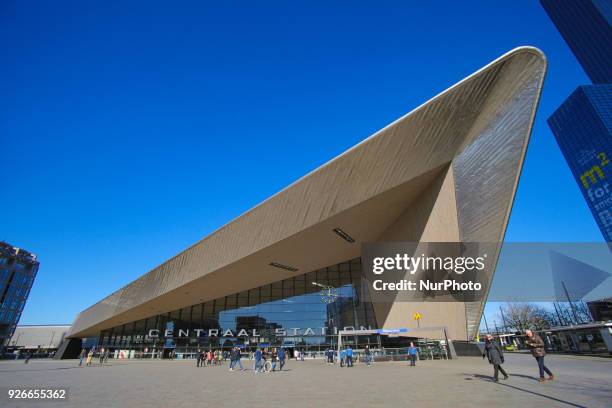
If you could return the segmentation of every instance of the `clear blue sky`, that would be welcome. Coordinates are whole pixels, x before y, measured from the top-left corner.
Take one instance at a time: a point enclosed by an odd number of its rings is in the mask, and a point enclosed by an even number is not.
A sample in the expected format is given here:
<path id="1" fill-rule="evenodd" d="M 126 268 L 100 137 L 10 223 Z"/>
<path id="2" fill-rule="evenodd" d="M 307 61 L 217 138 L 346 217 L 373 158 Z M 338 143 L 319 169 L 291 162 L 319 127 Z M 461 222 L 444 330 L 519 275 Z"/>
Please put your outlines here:
<path id="1" fill-rule="evenodd" d="M 601 241 L 601 236 L 544 120 L 576 86 L 589 81 L 537 1 L 525 0 L 508 2 L 468 1 L 336 2 L 219 2 L 162 2 L 4 1 L 0 6 L 0 42 L 3 53 L 0 68 L 0 132 L 2 184 L 0 238 L 39 255 L 41 268 L 20 323 L 29 324 L 72 322 L 77 313 L 137 277 L 451 85 L 516 46 L 533 45 L 543 50 L 549 58 L 549 72 L 507 235 L 510 241 Z"/>

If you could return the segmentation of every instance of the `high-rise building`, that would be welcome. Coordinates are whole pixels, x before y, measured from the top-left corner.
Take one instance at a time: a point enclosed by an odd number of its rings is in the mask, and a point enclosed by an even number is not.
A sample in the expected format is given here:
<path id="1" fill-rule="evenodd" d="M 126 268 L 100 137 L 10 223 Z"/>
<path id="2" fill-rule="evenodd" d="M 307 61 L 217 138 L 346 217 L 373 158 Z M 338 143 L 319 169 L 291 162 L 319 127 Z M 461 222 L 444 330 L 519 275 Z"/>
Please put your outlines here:
<path id="1" fill-rule="evenodd" d="M 587 74 L 594 84 L 608 84 L 612 82 L 612 1 L 608 0 L 541 0 L 542 5 Z"/>
<path id="2" fill-rule="evenodd" d="M 587 202 L 606 241 L 612 242 L 612 123 L 612 84 L 607 85 L 588 85 L 578 87 L 570 96 L 554 113 L 548 120 L 549 124 L 566 159 L 584 197 Z"/>
<path id="3" fill-rule="evenodd" d="M 612 173 L 610 162 L 612 153 L 612 0 L 540 0 L 543 6 L 589 77 L 595 85 L 579 86 L 548 120 L 549 124 L 579 186 L 606 241 L 612 243 L 612 187 L 608 181 Z"/>
<path id="4" fill-rule="evenodd" d="M 0 351 L 7 345 L 14 332 L 24 307 L 39 267 L 39 263 L 36 258 L 36 255 L 22 249 L 14 247 L 4 242 L 0 242 Z"/>

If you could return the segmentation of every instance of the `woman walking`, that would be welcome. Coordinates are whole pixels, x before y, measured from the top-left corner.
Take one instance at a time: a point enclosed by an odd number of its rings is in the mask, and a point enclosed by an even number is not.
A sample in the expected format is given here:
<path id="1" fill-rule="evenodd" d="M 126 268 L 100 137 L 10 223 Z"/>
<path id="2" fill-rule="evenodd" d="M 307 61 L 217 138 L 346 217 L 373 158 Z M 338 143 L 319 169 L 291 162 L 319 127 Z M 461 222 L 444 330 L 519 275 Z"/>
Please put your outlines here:
<path id="1" fill-rule="evenodd" d="M 86 364 L 86 366 L 90 366 L 92 363 L 92 362 L 94 355 L 94 349 L 92 348 L 87 355 Z"/>
<path id="2" fill-rule="evenodd" d="M 497 382 L 499 381 L 498 377 L 498 373 L 501 372 L 504 376 L 504 380 L 508 380 L 508 376 L 502 366 L 504 362 L 504 358 L 502 350 L 500 346 L 493 340 L 493 336 L 488 334 L 486 337 L 485 346 L 485 350 L 483 354 L 483 358 L 488 357 L 488 362 L 494 366 L 494 381 Z"/>

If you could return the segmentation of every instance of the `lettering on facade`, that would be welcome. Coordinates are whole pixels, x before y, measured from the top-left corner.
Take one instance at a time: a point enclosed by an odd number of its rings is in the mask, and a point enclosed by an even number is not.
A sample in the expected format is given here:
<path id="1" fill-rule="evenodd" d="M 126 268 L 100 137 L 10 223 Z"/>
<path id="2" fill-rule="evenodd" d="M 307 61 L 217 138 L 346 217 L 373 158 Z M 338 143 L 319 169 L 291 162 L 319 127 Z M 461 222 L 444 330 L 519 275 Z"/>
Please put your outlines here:
<path id="1" fill-rule="evenodd" d="M 612 187 L 607 180 L 606 173 L 606 169 L 610 162 L 606 152 L 599 152 L 596 156 L 598 163 L 594 165 L 589 169 L 580 175 L 580 180 L 588 198 L 590 206 L 598 222 L 602 228 L 606 238 L 612 236 Z"/>
<path id="2" fill-rule="evenodd" d="M 208 330 L 197 328 L 199 329 L 180 329 L 176 332 L 171 329 L 162 330 L 156 329 L 149 330 L 148 335 L 149 338 L 158 338 L 163 335 L 163 337 L 168 338 L 201 337 L 207 336 L 210 337 L 259 337 L 263 335 L 258 329 L 241 329 L 238 331 L 228 329 L 221 332 L 219 329 L 208 329 Z M 314 336 L 337 335 L 339 330 L 336 327 L 330 332 L 328 327 L 322 327 L 318 328 L 289 328 L 291 329 L 277 328 L 268 332 L 268 334 L 273 334 L 277 337 Z M 347 326 L 342 330 L 355 330 L 354 326 Z M 361 326 L 359 330 L 371 330 L 370 326 L 367 327 Z"/>

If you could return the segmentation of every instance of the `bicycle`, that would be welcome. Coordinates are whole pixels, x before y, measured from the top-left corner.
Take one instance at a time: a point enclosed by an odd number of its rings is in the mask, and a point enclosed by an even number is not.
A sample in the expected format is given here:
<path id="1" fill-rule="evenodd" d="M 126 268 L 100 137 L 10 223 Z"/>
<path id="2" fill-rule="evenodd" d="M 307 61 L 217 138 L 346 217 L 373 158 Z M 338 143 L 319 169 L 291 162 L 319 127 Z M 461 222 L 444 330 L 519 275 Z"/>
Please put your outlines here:
<path id="1" fill-rule="evenodd" d="M 266 373 L 272 372 L 272 362 L 270 361 L 265 361 L 265 362 L 262 367 L 261 372 Z"/>

